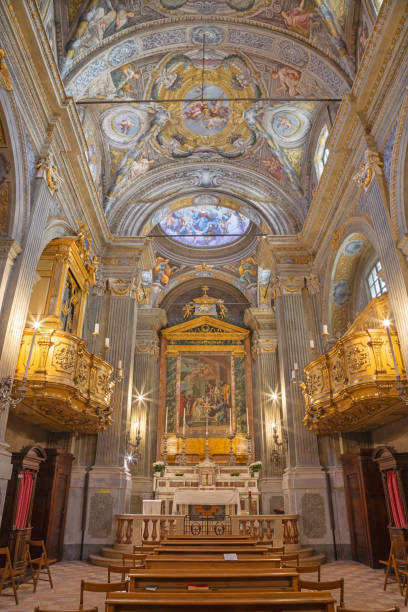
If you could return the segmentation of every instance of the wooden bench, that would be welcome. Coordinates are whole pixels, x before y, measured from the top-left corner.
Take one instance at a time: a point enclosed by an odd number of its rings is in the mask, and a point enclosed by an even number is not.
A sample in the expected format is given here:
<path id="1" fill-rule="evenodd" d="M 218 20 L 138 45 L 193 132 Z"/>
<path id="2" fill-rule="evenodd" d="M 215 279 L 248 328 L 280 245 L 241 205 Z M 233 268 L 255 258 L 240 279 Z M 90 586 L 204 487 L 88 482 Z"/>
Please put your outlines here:
<path id="1" fill-rule="evenodd" d="M 257 542 L 254 540 L 247 540 L 243 542 L 239 540 L 234 540 L 232 539 L 227 541 L 220 539 L 198 539 L 191 537 L 188 539 L 176 539 L 169 541 L 164 540 L 160 542 L 160 547 L 172 547 L 176 546 L 181 547 L 185 546 L 188 547 L 195 546 L 199 547 L 203 546 L 210 547 L 228 547 L 228 549 L 235 547 L 250 547 L 257 546 Z"/>
<path id="2" fill-rule="evenodd" d="M 174 546 L 158 547 L 154 549 L 153 554 L 158 555 L 182 555 L 186 556 L 197 555 L 218 555 L 222 556 L 229 553 L 234 553 L 243 558 L 254 556 L 254 557 L 258 557 L 269 554 L 268 547 L 253 546 L 253 547 L 244 546 L 230 547 L 226 544 L 220 551 L 220 547 L 198 546 L 186 546 L 178 547 Z"/>
<path id="3" fill-rule="evenodd" d="M 105 612 L 179 612 L 183 610 L 191 612 L 252 612 L 334 612 L 334 599 L 329 592 L 312 592 L 308 593 L 259 591 L 245 592 L 214 592 L 210 591 L 198 592 L 148 592 L 121 593 L 112 594 L 106 601 Z"/>
<path id="4" fill-rule="evenodd" d="M 184 535 L 168 534 L 165 539 L 160 542 L 163 543 L 167 541 L 182 540 L 194 541 L 194 542 L 202 540 L 203 541 L 222 541 L 226 542 L 233 541 L 238 541 L 242 543 L 255 541 L 250 535 L 221 535 L 216 537 L 212 536 L 198 535 Z"/>
<path id="5" fill-rule="evenodd" d="M 199 569 L 193 568 L 180 570 L 177 566 L 170 570 L 155 569 L 145 570 L 138 570 L 132 569 L 128 572 L 130 583 L 130 591 L 143 590 L 150 585 L 156 585 L 160 591 L 165 590 L 171 590 L 186 591 L 189 584 L 198 585 L 207 585 L 212 590 L 252 590 L 299 591 L 299 578 L 296 571 L 281 568 L 268 570 L 250 569 L 243 567 L 237 567 L 229 565 L 218 568 Z"/>
<path id="6" fill-rule="evenodd" d="M 179 570 L 190 569 L 205 569 L 216 568 L 224 569 L 232 566 L 235 568 L 246 568 L 250 569 L 255 568 L 259 570 L 267 570 L 281 567 L 280 559 L 263 557 L 244 559 L 240 558 L 235 561 L 227 561 L 220 557 L 198 556 L 192 556 L 187 560 L 177 556 L 167 556 L 161 555 L 159 556 L 147 556 L 144 562 L 146 569 L 167 570 L 175 569 Z"/>

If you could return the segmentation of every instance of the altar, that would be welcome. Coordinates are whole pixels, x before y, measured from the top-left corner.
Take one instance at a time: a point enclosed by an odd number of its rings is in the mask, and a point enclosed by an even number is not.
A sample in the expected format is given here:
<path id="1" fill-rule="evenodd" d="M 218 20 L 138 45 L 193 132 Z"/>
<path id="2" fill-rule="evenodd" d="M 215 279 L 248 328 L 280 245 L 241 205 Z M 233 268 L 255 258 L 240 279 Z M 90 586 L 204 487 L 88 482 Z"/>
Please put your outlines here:
<path id="1" fill-rule="evenodd" d="M 225 515 L 259 514 L 259 494 L 257 477 L 253 474 L 248 466 L 220 466 L 209 459 L 205 460 L 194 466 L 177 466 L 167 465 L 164 474 L 155 476 L 155 498 L 164 502 L 162 510 L 163 514 L 186 515 L 191 514 L 192 508 L 205 507 L 223 507 Z"/>
<path id="2" fill-rule="evenodd" d="M 157 458 L 165 470 L 155 473 L 154 482 L 155 499 L 164 501 L 162 513 L 189 516 L 193 507 L 198 514 L 203 507 L 230 516 L 240 514 L 259 514 L 258 474 L 254 474 L 250 466 L 254 460 L 252 384 L 249 330 L 224 320 L 229 311 L 223 301 L 207 294 L 208 287 L 203 287 L 203 295 L 194 299 L 184 307 L 185 321 L 162 330 L 158 416 Z"/>

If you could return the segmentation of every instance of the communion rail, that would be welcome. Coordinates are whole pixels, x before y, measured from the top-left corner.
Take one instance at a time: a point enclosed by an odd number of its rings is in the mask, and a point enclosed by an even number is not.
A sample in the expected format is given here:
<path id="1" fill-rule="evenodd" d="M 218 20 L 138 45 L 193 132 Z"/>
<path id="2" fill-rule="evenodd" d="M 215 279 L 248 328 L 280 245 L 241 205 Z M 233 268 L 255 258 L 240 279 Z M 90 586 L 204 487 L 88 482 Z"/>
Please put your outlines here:
<path id="1" fill-rule="evenodd" d="M 117 514 L 116 519 L 116 532 L 115 547 L 124 550 L 129 550 L 134 546 L 140 546 L 144 543 L 158 543 L 169 535 L 184 535 L 184 515 L 151 515 L 129 514 Z M 249 535 L 260 543 L 271 543 L 275 546 L 285 546 L 288 551 L 300 548 L 298 528 L 298 515 L 288 515 L 243 515 L 231 516 L 231 535 Z"/>

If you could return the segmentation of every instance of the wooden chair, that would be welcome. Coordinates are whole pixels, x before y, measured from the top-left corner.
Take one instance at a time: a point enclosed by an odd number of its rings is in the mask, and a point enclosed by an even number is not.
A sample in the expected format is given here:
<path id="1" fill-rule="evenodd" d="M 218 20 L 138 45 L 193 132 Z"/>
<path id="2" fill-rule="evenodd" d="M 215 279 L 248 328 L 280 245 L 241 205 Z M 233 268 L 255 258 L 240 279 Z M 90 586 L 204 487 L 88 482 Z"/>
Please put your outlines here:
<path id="1" fill-rule="evenodd" d="M 336 580 L 316 582 L 312 581 L 305 581 L 301 579 L 299 581 L 299 589 L 311 590 L 320 591 L 330 591 L 333 589 L 340 589 L 340 601 L 339 608 L 344 608 L 344 580 L 345 579 L 341 578 Z"/>
<path id="2" fill-rule="evenodd" d="M 29 565 L 33 582 L 33 592 L 36 592 L 37 585 L 39 580 L 49 581 L 50 585 L 50 588 L 53 588 L 53 584 L 49 565 L 56 562 L 56 559 L 50 559 L 48 558 L 44 540 L 26 540 L 26 548 L 23 567 Z M 41 552 L 40 556 L 32 558 L 31 553 L 31 548 L 40 548 Z M 18 586 L 20 586 L 21 579 L 24 573 L 24 570 L 19 577 Z M 44 573 L 48 574 L 46 578 L 39 577 Z"/>
<path id="3" fill-rule="evenodd" d="M 18 605 L 18 601 L 17 588 L 16 588 L 14 572 L 11 561 L 9 549 L 8 547 L 0 548 L 0 556 L 5 556 L 6 558 L 4 567 L 0 568 L 0 595 L 3 589 L 4 583 L 7 578 L 10 578 L 11 584 L 13 591 L 16 605 Z"/>
<path id="4" fill-rule="evenodd" d="M 380 609 L 360 610 L 347 608 L 343 608 L 337 607 L 337 612 L 400 612 L 400 608 L 399 607 L 395 607 L 387 609 L 383 609 L 379 610 Z"/>
<path id="5" fill-rule="evenodd" d="M 397 564 L 398 570 L 400 577 L 402 574 L 404 582 L 403 584 L 400 578 L 400 581 L 404 588 L 405 585 L 405 596 L 404 605 L 407 606 L 408 600 L 408 560 L 406 563 L 405 561 L 406 567 L 404 570 L 402 567 Z"/>
<path id="6" fill-rule="evenodd" d="M 320 564 L 316 564 L 314 565 L 309 565 L 297 566 L 292 569 L 295 569 L 299 574 L 306 573 L 312 573 L 317 572 L 318 583 L 321 579 L 321 566 Z M 284 566 L 287 567 L 291 567 L 289 566 Z"/>
<path id="7" fill-rule="evenodd" d="M 81 580 L 80 593 L 80 602 L 79 607 L 81 611 L 83 608 L 83 596 L 85 591 L 102 593 L 106 593 L 106 595 L 109 593 L 119 591 L 128 591 L 128 583 L 127 581 L 107 583 L 96 582 L 92 582 Z"/>
<path id="8" fill-rule="evenodd" d="M 282 567 L 286 566 L 289 567 L 293 565 L 291 565 L 286 562 L 290 561 L 294 561 L 293 566 L 299 566 L 300 565 L 299 558 L 299 553 L 286 553 L 284 554 L 279 555 L 281 560 L 281 565 Z"/>
<path id="9" fill-rule="evenodd" d="M 108 565 L 108 583 L 112 582 L 110 580 L 112 572 L 113 573 L 120 573 L 121 575 L 121 581 L 125 583 L 127 572 L 128 574 L 129 569 L 136 569 L 134 568 L 130 568 L 130 566 L 122 565 Z"/>
<path id="10" fill-rule="evenodd" d="M 402 541 L 391 541 L 390 553 L 387 561 L 382 560 L 378 561 L 385 566 L 384 592 L 386 590 L 391 570 L 393 570 L 395 575 L 396 580 L 401 595 L 403 595 L 403 586 L 400 574 L 402 570 L 407 569 L 408 565 L 408 542 Z"/>
<path id="11" fill-rule="evenodd" d="M 34 610 L 34 612 L 98 612 L 98 607 L 92 607 L 94 608 L 83 610 L 85 609 L 73 610 L 64 610 L 46 609 L 36 606 Z"/>

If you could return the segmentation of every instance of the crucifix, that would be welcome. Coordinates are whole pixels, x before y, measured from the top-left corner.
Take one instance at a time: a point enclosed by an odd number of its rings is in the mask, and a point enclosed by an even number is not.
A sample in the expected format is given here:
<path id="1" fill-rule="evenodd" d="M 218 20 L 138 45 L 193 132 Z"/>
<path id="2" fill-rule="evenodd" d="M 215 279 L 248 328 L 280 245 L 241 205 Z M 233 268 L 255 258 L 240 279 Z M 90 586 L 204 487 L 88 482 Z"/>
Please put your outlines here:
<path id="1" fill-rule="evenodd" d="M 202 405 L 202 409 L 204 410 L 206 418 L 206 430 L 205 437 L 206 435 L 205 455 L 205 459 L 209 461 L 209 447 L 208 436 L 209 432 L 208 429 L 209 413 L 213 405 L 208 397 L 206 397 Z"/>

